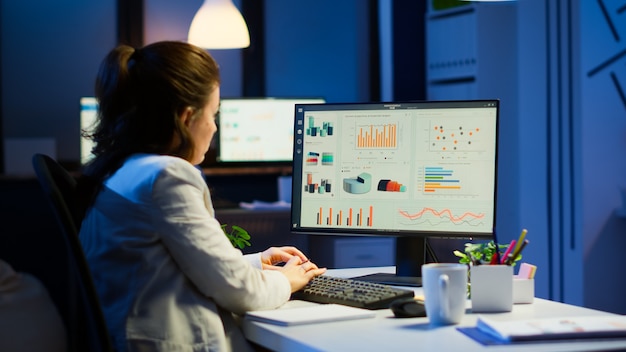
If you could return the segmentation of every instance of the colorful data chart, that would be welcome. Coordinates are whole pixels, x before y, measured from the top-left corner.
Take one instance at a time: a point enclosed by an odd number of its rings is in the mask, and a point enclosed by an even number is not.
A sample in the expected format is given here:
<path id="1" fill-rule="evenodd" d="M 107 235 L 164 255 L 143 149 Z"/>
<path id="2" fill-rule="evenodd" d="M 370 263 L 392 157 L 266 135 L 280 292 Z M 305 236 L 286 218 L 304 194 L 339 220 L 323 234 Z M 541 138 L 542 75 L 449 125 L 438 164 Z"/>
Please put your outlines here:
<path id="1" fill-rule="evenodd" d="M 397 124 L 386 124 L 384 125 L 377 125 L 357 126 L 358 133 L 356 136 L 356 145 L 357 149 L 393 149 L 397 148 Z"/>
<path id="2" fill-rule="evenodd" d="M 361 173 L 355 178 L 347 178 L 343 179 L 343 187 L 344 191 L 353 194 L 363 194 L 368 192 L 371 190 L 371 186 L 372 180 L 371 174 L 367 173 Z"/>
<path id="3" fill-rule="evenodd" d="M 481 148 L 480 145 L 480 127 L 468 127 L 461 125 L 446 126 L 442 125 L 435 125 L 432 129 L 430 137 L 431 149 L 433 151 L 449 152 L 462 151 L 476 151 Z"/>
<path id="4" fill-rule="evenodd" d="M 306 165 L 310 166 L 314 166 L 318 164 L 319 154 L 320 153 L 312 152 L 308 152 L 306 160 Z"/>
<path id="5" fill-rule="evenodd" d="M 363 227 L 372 227 L 373 223 L 373 206 L 369 206 L 367 209 L 361 208 L 356 209 L 352 208 L 336 210 L 331 207 L 325 210 L 321 206 L 316 214 L 317 220 L 317 225 Z"/>
<path id="6" fill-rule="evenodd" d="M 437 192 L 443 190 L 461 190 L 460 180 L 454 177 L 454 172 L 452 169 L 440 167 L 428 167 L 428 166 L 424 168 L 424 192 L 431 193 Z"/>
<path id="7" fill-rule="evenodd" d="M 485 214 L 483 213 L 467 211 L 460 212 L 455 214 L 452 210 L 446 208 L 438 210 L 430 207 L 425 207 L 416 212 L 410 212 L 403 210 L 398 211 L 402 217 L 409 220 L 413 223 L 418 224 L 428 223 L 431 225 L 450 224 L 459 225 L 482 225 Z"/>
<path id="8" fill-rule="evenodd" d="M 377 191 L 396 192 L 406 192 L 406 186 L 396 181 L 388 179 L 383 179 L 378 182 Z"/>
<path id="9" fill-rule="evenodd" d="M 321 126 L 317 125 L 314 117 L 309 115 L 308 120 L 308 126 L 306 130 L 306 135 L 313 137 L 319 136 L 321 137 L 332 136 L 334 132 L 333 123 L 328 121 L 322 122 Z"/>
<path id="10" fill-rule="evenodd" d="M 331 179 L 325 178 L 321 179 L 319 183 L 313 182 L 313 173 L 307 173 L 306 175 L 307 179 L 306 183 L 304 187 L 304 191 L 308 193 L 316 193 L 321 194 L 330 193 L 332 190 L 332 183 Z"/>
<path id="11" fill-rule="evenodd" d="M 322 162 L 321 160 L 322 165 L 333 165 L 334 161 L 334 154 L 331 152 L 323 152 L 322 155 Z"/>

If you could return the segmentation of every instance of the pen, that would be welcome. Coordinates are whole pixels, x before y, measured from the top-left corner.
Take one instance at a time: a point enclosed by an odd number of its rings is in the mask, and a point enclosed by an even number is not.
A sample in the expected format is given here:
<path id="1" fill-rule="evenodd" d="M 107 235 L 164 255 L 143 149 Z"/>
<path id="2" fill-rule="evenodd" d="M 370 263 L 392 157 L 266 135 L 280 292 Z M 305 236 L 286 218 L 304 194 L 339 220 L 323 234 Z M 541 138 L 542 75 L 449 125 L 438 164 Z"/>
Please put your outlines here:
<path id="1" fill-rule="evenodd" d="M 514 247 L 517 248 L 516 245 L 516 240 L 512 240 L 503 255 L 500 262 L 502 264 L 506 264 L 506 259 L 507 261 L 508 256 L 512 251 Z"/>
<path id="2" fill-rule="evenodd" d="M 480 260 L 476 259 L 472 253 L 469 254 L 470 258 L 470 259 L 473 265 L 477 266 L 481 264 Z"/>
<path id="3" fill-rule="evenodd" d="M 517 251 L 522 244 L 528 231 L 526 230 L 528 229 L 523 229 L 517 241 L 517 244 L 515 250 Z"/>
<path id="4" fill-rule="evenodd" d="M 526 239 L 522 244 L 522 245 L 515 249 L 514 253 L 510 254 L 509 255 L 506 261 L 507 266 L 508 265 L 512 265 L 510 264 L 514 263 L 517 258 L 521 253 L 524 248 L 529 242 L 530 241 Z"/>
<path id="5" fill-rule="evenodd" d="M 495 251 L 494 253 L 490 264 L 496 264 L 500 263 L 500 257 L 499 246 L 495 227 L 493 230 L 493 239 L 495 246 Z"/>

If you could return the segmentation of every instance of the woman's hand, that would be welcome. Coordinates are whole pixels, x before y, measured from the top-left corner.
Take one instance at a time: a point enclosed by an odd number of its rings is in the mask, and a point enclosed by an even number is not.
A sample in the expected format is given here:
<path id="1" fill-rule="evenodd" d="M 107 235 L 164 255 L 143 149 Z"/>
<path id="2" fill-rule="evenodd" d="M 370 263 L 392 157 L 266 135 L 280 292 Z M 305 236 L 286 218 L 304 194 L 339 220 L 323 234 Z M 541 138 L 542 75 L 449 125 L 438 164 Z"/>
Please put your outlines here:
<path id="1" fill-rule="evenodd" d="M 326 268 L 319 268 L 313 263 L 309 261 L 303 263 L 298 256 L 294 256 L 282 267 L 277 267 L 277 269 L 285 275 L 289 281 L 291 286 L 291 293 L 295 292 L 301 289 L 312 279 L 317 276 L 321 275 L 326 272 Z"/>
<path id="2" fill-rule="evenodd" d="M 295 256 L 299 257 L 301 262 L 307 262 L 308 259 L 301 251 L 294 247 L 288 246 L 283 247 L 271 247 L 261 253 L 261 259 L 264 269 L 277 269 L 283 266 L 276 266 L 279 264 L 287 263 L 291 258 Z"/>
<path id="3" fill-rule="evenodd" d="M 288 246 L 284 247 L 272 247 L 261 253 L 261 260 L 263 265 L 263 269 L 268 270 L 276 270 L 282 272 L 288 279 L 291 285 L 291 292 L 297 291 L 305 286 L 313 277 L 321 275 L 326 272 L 326 268 L 320 268 L 306 257 L 301 251 L 294 247 Z M 277 264 L 285 264 L 280 266 Z"/>

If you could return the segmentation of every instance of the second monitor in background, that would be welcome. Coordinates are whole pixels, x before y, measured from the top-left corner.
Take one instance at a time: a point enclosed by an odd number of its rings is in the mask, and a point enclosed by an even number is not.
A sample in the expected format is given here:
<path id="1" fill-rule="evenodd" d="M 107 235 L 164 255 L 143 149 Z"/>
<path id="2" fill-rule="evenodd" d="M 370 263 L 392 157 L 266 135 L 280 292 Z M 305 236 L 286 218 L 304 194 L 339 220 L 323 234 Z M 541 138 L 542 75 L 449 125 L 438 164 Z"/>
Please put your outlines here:
<path id="1" fill-rule="evenodd" d="M 221 102 L 217 143 L 217 162 L 223 165 L 261 164 L 280 163 L 290 164 L 293 156 L 293 135 L 295 104 L 313 104 L 326 102 L 321 98 L 267 98 L 222 98 Z"/>
<path id="2" fill-rule="evenodd" d="M 93 141 L 90 139 L 82 136 L 83 131 L 89 131 L 93 128 L 97 118 L 98 103 L 95 97 L 80 97 L 80 134 L 81 132 L 80 141 L 80 164 L 84 165 L 93 158 L 92 149 L 94 145 Z"/>

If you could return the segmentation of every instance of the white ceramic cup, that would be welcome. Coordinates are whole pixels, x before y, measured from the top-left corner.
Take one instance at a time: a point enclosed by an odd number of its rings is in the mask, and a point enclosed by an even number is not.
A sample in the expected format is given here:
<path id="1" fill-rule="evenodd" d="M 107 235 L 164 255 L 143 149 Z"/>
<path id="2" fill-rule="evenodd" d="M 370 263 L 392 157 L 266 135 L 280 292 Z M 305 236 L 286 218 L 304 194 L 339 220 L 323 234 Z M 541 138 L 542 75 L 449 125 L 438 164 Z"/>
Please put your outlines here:
<path id="1" fill-rule="evenodd" d="M 449 325 L 459 323 L 465 314 L 465 310 L 467 297 L 467 265 L 456 263 L 430 263 L 422 266 L 422 283 L 424 294 L 426 312 L 431 324 L 436 325 Z"/>

